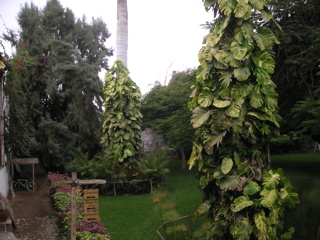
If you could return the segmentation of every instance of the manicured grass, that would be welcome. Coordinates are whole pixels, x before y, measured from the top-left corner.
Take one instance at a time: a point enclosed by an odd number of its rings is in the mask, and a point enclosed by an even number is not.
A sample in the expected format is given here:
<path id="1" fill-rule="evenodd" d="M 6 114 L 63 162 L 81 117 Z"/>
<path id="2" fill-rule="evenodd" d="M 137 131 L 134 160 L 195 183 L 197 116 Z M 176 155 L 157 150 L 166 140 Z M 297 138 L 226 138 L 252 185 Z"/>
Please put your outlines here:
<path id="1" fill-rule="evenodd" d="M 286 227 L 294 226 L 295 230 L 294 240 L 309 239 L 307 240 L 317 239 L 317 229 L 320 224 L 320 153 L 298 154 L 272 155 L 272 168 L 283 168 L 287 176 L 299 194 L 301 202 L 298 207 L 287 214 L 286 221 Z M 154 207 L 151 203 L 151 194 L 143 194 L 145 195 L 109 197 L 103 196 L 100 197 L 100 216 L 112 237 L 112 239 L 118 240 L 149 240 L 156 239 L 156 230 L 162 223 L 160 216 L 154 209 Z M 178 213 L 182 216 L 189 215 L 193 215 L 197 208 L 201 202 L 201 193 L 198 187 L 198 182 L 195 178 L 196 172 L 184 171 L 179 170 L 181 162 L 178 160 L 171 160 L 169 166 L 171 170 L 168 179 L 168 200 L 173 202 L 178 205 Z"/>
<path id="2" fill-rule="evenodd" d="M 301 203 L 294 209 L 287 214 L 286 221 L 286 227 L 294 226 L 295 230 L 294 239 L 301 240 L 299 239 L 317 240 L 317 235 L 318 227 L 320 227 L 320 153 L 302 153 L 300 154 L 292 154 L 276 155 L 272 156 L 272 164 L 273 168 L 283 168 L 287 176 L 299 195 Z"/>
<path id="3" fill-rule="evenodd" d="M 154 210 L 155 206 L 151 202 L 151 194 L 143 194 L 145 195 L 125 196 L 100 196 L 99 198 L 100 216 L 102 221 L 113 239 L 118 240 L 147 240 L 156 239 L 156 231 L 162 223 L 163 223 L 159 214 Z M 196 172 L 184 171 L 179 170 L 181 162 L 174 159 L 170 161 L 169 167 L 171 171 L 168 177 L 168 195 L 167 200 L 176 204 L 178 207 L 177 211 L 180 216 L 193 215 L 201 202 L 201 193 L 198 187 L 198 182 L 195 178 Z"/>

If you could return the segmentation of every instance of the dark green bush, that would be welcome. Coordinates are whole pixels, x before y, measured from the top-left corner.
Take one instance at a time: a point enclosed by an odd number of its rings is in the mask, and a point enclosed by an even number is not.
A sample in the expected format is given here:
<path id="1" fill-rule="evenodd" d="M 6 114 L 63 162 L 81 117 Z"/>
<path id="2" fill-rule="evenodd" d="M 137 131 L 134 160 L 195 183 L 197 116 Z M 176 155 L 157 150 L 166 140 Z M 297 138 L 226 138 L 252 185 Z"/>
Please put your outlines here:
<path id="1" fill-rule="evenodd" d="M 293 151 L 297 150 L 298 145 L 295 141 L 288 137 L 280 137 L 276 138 L 272 138 L 270 141 L 270 153 L 273 154 L 280 154 L 289 153 Z"/>

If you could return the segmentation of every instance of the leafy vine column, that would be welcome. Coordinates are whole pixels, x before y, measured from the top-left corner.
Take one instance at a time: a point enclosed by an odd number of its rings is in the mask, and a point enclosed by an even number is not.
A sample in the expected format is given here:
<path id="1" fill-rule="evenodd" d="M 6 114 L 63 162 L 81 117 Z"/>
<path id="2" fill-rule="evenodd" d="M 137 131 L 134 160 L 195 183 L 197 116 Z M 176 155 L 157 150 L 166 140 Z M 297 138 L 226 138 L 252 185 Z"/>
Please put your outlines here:
<path id="1" fill-rule="evenodd" d="M 203 191 L 203 203 L 197 211 L 197 215 L 207 214 L 211 219 L 204 230 L 198 233 L 198 237 L 205 236 L 209 239 L 249 239 L 254 236 L 258 239 L 277 239 L 285 208 L 292 207 L 299 202 L 298 196 L 284 175 L 281 169 L 274 171 L 267 168 L 269 162 L 267 144 L 271 134 L 278 132 L 280 117 L 278 112 L 276 87 L 271 78 L 275 65 L 272 48 L 278 41 L 274 34 L 267 28 L 256 23 L 264 21 L 273 21 L 272 14 L 267 5 L 270 0 L 205 0 L 204 4 L 207 10 L 212 9 L 218 16 L 212 25 L 210 32 L 205 38 L 204 44 L 199 53 L 199 59 L 200 65 L 197 70 L 197 82 L 193 87 L 192 100 L 189 104 L 192 114 L 191 122 L 197 130 L 192 152 L 189 162 L 190 168 L 197 166 L 200 186 Z"/>
<path id="2" fill-rule="evenodd" d="M 111 68 L 106 74 L 105 78 L 104 93 L 105 97 L 104 102 L 104 111 L 102 117 L 103 126 L 102 127 L 102 137 L 101 141 L 105 148 L 106 153 L 114 162 L 130 164 L 138 160 L 141 146 L 141 136 L 142 114 L 140 113 L 141 101 L 141 94 L 139 88 L 129 76 L 129 71 L 123 64 L 121 61 L 115 61 L 114 65 Z"/>

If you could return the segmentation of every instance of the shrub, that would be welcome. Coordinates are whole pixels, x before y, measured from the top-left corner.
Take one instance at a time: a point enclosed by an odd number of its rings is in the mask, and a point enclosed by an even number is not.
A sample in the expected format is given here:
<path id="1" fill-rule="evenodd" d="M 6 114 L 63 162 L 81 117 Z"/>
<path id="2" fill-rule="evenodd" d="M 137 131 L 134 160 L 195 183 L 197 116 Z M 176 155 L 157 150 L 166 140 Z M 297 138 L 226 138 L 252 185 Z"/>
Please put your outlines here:
<path id="1" fill-rule="evenodd" d="M 150 192 L 150 186 L 149 182 L 138 182 L 134 180 L 146 180 L 151 179 L 154 187 L 162 185 L 166 181 L 166 177 L 169 172 L 168 165 L 168 160 L 166 159 L 166 155 L 169 149 L 167 148 L 158 148 L 155 153 L 150 154 L 146 154 L 144 158 L 137 162 L 126 162 L 120 163 L 116 161 L 109 155 L 97 155 L 90 159 L 87 154 L 74 151 L 73 154 L 74 158 L 69 166 L 69 170 L 78 173 L 83 178 L 99 178 L 107 180 L 107 182 L 119 182 L 116 186 L 117 194 L 141 194 Z M 113 194 L 113 186 L 109 185 L 103 192 L 109 194 Z M 60 182 L 56 184 L 64 185 Z M 130 180 L 130 183 L 126 182 Z"/>
<path id="2" fill-rule="evenodd" d="M 61 231 L 65 236 L 66 238 L 70 238 L 71 226 L 71 185 L 67 180 L 71 178 L 65 174 L 53 173 L 49 173 L 48 179 L 50 186 L 51 197 L 53 201 L 53 204 L 57 214 Z M 77 224 L 76 228 L 77 234 L 77 240 L 84 240 L 88 239 L 95 240 L 108 240 L 111 236 L 107 233 L 107 229 L 103 227 L 101 222 L 84 222 L 84 203 L 83 192 L 81 187 L 77 187 L 76 193 L 77 197 L 77 209 L 76 220 Z"/>
<path id="3" fill-rule="evenodd" d="M 296 150 L 297 146 L 297 145 L 291 138 L 287 137 L 279 137 L 277 138 L 272 138 L 270 141 L 270 153 L 273 154 L 279 154 L 288 153 L 291 151 Z"/>
<path id="4" fill-rule="evenodd" d="M 148 154 L 146 155 L 146 159 L 142 160 L 138 163 L 138 170 L 142 179 L 151 179 L 153 183 L 155 186 L 159 186 L 164 183 L 165 183 L 167 175 L 169 172 L 168 163 L 168 159 L 166 159 L 166 153 L 167 155 L 168 148 L 158 148 L 154 154 Z"/>

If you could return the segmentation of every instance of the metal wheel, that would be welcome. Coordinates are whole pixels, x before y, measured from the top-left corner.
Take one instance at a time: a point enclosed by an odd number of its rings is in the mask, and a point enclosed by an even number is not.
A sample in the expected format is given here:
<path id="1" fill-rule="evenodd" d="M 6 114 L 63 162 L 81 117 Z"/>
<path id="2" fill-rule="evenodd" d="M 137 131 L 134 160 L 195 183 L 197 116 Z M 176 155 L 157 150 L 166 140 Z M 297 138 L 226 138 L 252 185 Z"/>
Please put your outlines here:
<path id="1" fill-rule="evenodd" d="M 30 182 L 29 181 L 26 185 L 27 190 L 32 191 L 32 190 L 36 190 L 37 186 L 36 183 Z"/>
<path id="2" fill-rule="evenodd" d="M 16 181 L 14 181 L 12 182 L 13 186 L 14 191 L 15 190 L 19 190 L 20 188 L 20 183 Z"/>

